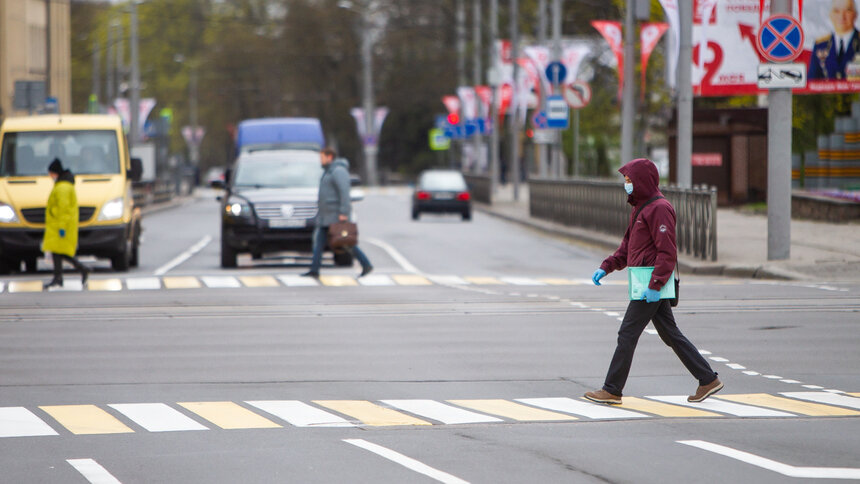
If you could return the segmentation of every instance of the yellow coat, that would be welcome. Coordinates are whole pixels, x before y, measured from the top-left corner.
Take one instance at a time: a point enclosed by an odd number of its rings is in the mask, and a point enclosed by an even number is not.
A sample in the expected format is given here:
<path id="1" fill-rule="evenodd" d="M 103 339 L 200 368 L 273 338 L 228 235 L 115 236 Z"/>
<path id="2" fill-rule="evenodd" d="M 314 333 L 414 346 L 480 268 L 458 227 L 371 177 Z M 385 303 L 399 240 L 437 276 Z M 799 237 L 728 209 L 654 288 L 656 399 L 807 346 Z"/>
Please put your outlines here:
<path id="1" fill-rule="evenodd" d="M 77 249 L 79 217 L 79 209 L 72 177 L 71 182 L 61 177 L 55 184 L 50 194 L 46 208 L 46 224 L 42 246 L 42 251 L 66 255 L 74 257 Z M 59 235 L 62 228 L 65 232 L 64 238 Z"/>

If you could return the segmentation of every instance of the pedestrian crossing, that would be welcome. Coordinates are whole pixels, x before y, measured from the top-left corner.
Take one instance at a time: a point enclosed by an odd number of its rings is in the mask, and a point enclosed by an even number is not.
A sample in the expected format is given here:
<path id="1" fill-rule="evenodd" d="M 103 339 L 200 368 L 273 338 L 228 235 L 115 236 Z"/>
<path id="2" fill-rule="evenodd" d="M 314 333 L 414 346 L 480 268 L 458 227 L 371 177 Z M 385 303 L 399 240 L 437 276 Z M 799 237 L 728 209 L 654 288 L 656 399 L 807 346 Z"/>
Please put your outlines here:
<path id="1" fill-rule="evenodd" d="M 51 288 L 49 292 L 107 292 L 156 290 L 265 288 L 278 287 L 312 287 L 325 286 L 329 287 L 386 286 L 496 286 L 572 286 L 593 285 L 590 279 L 571 279 L 555 277 L 507 277 L 405 274 L 371 274 L 361 278 L 351 275 L 322 275 L 318 278 L 303 277 L 297 274 L 284 274 L 280 275 L 247 275 L 159 276 L 151 276 L 119 278 L 91 278 L 85 288 L 74 274 L 67 278 L 62 288 Z M 15 280 L 11 281 L 0 281 L 0 293 L 28 293 L 44 291 L 42 280 Z M 626 281 L 618 280 L 603 283 L 610 285 L 626 285 Z"/>
<path id="2" fill-rule="evenodd" d="M 93 435 L 250 429 L 315 428 L 430 427 L 452 425 L 487 425 L 542 422 L 548 423 L 669 418 L 771 418 L 860 417 L 860 393 L 837 394 L 824 392 L 786 392 L 776 395 L 761 393 L 716 395 L 701 403 L 687 403 L 686 396 L 676 395 L 624 397 L 622 405 L 612 406 L 592 403 L 582 398 L 560 397 L 545 397 L 502 399 L 460 399 L 442 400 L 420 399 L 348 400 L 314 400 L 307 402 L 296 400 L 203 401 L 92 404 L 0 407 L 0 438 L 72 435 Z"/>

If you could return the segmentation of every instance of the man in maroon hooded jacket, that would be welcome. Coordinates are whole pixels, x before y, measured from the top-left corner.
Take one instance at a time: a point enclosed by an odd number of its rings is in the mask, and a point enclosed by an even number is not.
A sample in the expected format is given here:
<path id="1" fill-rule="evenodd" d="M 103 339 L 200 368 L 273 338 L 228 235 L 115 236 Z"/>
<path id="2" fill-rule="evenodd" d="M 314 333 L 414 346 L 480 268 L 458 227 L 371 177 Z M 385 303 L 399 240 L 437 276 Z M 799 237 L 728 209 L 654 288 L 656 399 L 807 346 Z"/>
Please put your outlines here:
<path id="1" fill-rule="evenodd" d="M 627 231 L 620 246 L 613 255 L 605 259 L 592 278 L 595 285 L 600 285 L 599 280 L 609 273 L 630 266 L 654 266 L 644 300 L 631 300 L 618 333 L 617 346 L 602 389 L 584 394 L 586 398 L 599 403 L 620 404 L 623 389 L 628 376 L 637 342 L 648 322 L 652 320 L 661 339 L 671 347 L 688 370 L 698 380 L 699 385 L 694 395 L 688 397 L 688 402 L 701 402 L 721 389 L 723 385 L 709 365 L 696 348 L 681 332 L 675 323 L 669 299 L 660 299 L 659 290 L 672 279 L 677 260 L 676 235 L 675 229 L 676 217 L 674 209 L 658 188 L 659 177 L 655 164 L 647 159 L 635 159 L 617 170 L 625 177 L 625 189 L 628 194 L 628 203 L 633 206 Z"/>

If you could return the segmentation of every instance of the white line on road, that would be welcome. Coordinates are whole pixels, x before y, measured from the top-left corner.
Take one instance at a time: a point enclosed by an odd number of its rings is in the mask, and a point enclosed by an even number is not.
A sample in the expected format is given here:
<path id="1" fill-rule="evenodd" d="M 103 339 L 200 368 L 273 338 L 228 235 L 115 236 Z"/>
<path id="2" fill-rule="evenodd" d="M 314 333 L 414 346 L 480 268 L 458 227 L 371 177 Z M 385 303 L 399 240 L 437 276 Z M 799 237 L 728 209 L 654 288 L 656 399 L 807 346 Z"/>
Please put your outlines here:
<path id="1" fill-rule="evenodd" d="M 91 483 L 94 484 L 122 484 L 102 466 L 92 459 L 67 459 L 67 462 L 71 465 Z"/>
<path id="2" fill-rule="evenodd" d="M 377 246 L 381 248 L 387 252 L 389 256 L 397 262 L 403 270 L 415 274 L 419 274 L 423 273 L 413 265 L 401 254 L 393 247 L 387 243 L 381 240 L 373 238 L 363 238 L 364 241 Z"/>
<path id="3" fill-rule="evenodd" d="M 799 478 L 820 478 L 843 479 L 860 479 L 860 468 L 814 467 L 799 467 L 793 466 L 728 447 L 700 440 L 677 441 L 677 442 L 728 457 L 790 477 Z"/>
<path id="4" fill-rule="evenodd" d="M 447 484 L 468 484 L 468 482 L 457 477 L 429 466 L 419 461 L 382 446 L 367 441 L 362 439 L 343 439 L 343 441 L 350 444 L 369 451 L 401 465 L 411 470 Z"/>
<path id="5" fill-rule="evenodd" d="M 192 246 L 190 248 L 173 259 L 166 264 L 158 268 L 154 273 L 155 276 L 161 276 L 187 260 L 202 249 L 212 241 L 212 237 L 209 235 L 205 235 L 202 239 Z"/>

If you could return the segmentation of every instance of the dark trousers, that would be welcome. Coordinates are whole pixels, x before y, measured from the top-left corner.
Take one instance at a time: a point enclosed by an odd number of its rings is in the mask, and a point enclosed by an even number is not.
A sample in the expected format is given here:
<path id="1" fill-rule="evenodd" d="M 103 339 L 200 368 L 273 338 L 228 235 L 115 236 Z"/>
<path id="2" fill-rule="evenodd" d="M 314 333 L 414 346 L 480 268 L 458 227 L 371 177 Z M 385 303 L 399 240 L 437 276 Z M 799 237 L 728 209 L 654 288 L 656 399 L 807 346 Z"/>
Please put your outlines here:
<path id="1" fill-rule="evenodd" d="M 660 337 L 675 353 L 690 373 L 698 380 L 700 385 L 706 385 L 714 381 L 717 375 L 692 343 L 684 336 L 676 325 L 669 300 L 663 300 L 653 303 L 642 301 L 630 301 L 618 333 L 617 346 L 606 377 L 603 389 L 614 395 L 621 396 L 630 370 L 635 349 L 639 338 L 650 320 L 652 321 Z"/>
<path id="2" fill-rule="evenodd" d="M 328 237 L 328 226 L 317 226 L 314 231 L 312 238 L 313 252 L 310 270 L 312 272 L 318 273 L 320 269 L 322 256 Z M 371 265 L 370 261 L 357 245 L 346 249 L 361 265 L 364 270 Z"/>
<path id="3" fill-rule="evenodd" d="M 53 280 L 59 282 L 63 282 L 63 260 L 69 261 L 73 265 L 75 269 L 82 273 L 86 272 L 88 270 L 74 257 L 63 254 L 52 253 L 53 267 Z"/>

